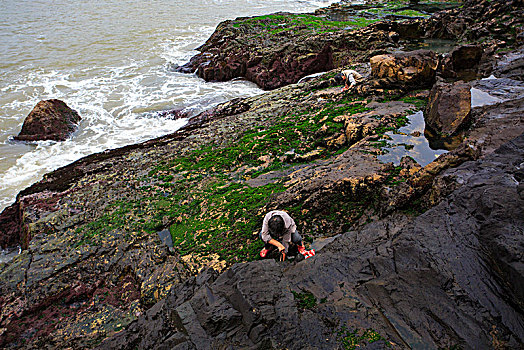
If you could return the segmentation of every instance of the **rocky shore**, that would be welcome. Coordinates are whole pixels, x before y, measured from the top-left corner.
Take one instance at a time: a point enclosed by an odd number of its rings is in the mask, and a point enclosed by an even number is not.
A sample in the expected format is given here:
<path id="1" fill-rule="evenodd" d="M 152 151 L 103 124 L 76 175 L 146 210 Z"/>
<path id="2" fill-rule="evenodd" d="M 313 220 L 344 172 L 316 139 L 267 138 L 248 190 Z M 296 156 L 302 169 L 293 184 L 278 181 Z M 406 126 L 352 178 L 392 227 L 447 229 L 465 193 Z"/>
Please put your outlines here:
<path id="1" fill-rule="evenodd" d="M 271 91 L 255 97 L 230 101 L 197 115 L 179 132 L 143 143 L 92 155 L 53 172 L 19 194 L 15 203 L 0 214 L 0 246 L 24 248 L 12 261 L 0 264 L 0 348 L 214 349 L 219 348 L 295 349 L 415 348 L 519 348 L 524 346 L 524 184 L 523 1 L 469 1 L 459 4 L 421 4 L 410 9 L 407 3 L 356 6 L 340 3 L 308 15 L 278 14 L 222 22 L 197 56 L 179 70 L 197 74 L 208 81 L 244 77 Z M 272 209 L 288 210 L 310 243 L 329 242 L 315 257 L 301 262 L 259 261 L 257 233 L 264 213 Z M 363 82 L 343 94 L 330 78 L 343 67 L 352 67 L 366 76 Z M 449 48 L 444 56 L 423 45 L 444 39 Z M 423 111 L 427 130 L 405 131 Z M 437 158 L 428 145 L 442 147 Z M 300 77 L 325 71 L 298 84 Z M 414 39 L 421 50 L 409 51 Z M 421 143 L 429 152 L 419 154 Z M 404 135 L 406 141 L 397 141 L 396 135 Z"/>

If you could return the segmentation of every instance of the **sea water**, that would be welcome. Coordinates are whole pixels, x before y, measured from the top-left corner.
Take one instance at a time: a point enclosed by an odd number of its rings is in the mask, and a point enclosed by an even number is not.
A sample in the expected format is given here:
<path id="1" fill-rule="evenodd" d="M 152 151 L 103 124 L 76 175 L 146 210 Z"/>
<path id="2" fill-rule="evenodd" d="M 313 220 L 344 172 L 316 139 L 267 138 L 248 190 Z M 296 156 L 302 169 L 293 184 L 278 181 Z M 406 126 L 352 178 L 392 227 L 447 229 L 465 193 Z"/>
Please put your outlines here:
<path id="1" fill-rule="evenodd" d="M 261 15 L 279 11 L 307 12 L 335 1 L 329 0 L 147 0 L 1 0 L 0 5 L 0 211 L 13 202 L 17 193 L 38 180 L 46 173 L 92 153 L 140 142 L 176 131 L 186 123 L 185 119 L 174 120 L 163 117 L 160 112 L 173 109 L 182 109 L 192 115 L 219 103 L 236 97 L 251 96 L 263 92 L 257 86 L 244 80 L 221 83 L 207 83 L 193 75 L 177 73 L 173 68 L 186 62 L 196 53 L 195 48 L 204 43 L 219 22 L 241 16 Z M 67 141 L 26 143 L 12 141 L 12 137 L 17 135 L 25 118 L 39 100 L 60 98 L 83 117 L 77 132 Z"/>

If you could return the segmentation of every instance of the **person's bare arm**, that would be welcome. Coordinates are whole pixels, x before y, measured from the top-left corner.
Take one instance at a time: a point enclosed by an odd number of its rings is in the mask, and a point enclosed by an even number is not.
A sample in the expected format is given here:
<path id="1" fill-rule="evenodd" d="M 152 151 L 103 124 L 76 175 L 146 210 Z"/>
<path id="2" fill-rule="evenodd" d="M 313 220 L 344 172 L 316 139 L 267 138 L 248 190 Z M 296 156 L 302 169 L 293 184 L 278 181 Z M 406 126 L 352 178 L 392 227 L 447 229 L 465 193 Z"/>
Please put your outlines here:
<path id="1" fill-rule="evenodd" d="M 268 243 L 273 245 L 278 248 L 279 251 L 281 251 L 285 250 L 285 247 L 278 241 L 272 238 Z"/>

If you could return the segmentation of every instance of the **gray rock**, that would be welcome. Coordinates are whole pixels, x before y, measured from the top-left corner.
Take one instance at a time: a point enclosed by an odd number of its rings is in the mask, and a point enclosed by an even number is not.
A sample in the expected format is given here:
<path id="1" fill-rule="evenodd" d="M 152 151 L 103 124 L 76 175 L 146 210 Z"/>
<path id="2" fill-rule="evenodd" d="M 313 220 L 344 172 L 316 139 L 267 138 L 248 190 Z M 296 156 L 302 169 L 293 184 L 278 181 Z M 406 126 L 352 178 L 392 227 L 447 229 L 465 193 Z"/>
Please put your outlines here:
<path id="1" fill-rule="evenodd" d="M 455 346 L 474 349 L 499 347 L 518 348 L 524 346 L 524 248 L 524 199 L 519 194 L 524 175 L 524 134 L 485 158 L 448 171 L 458 182 L 458 188 L 438 205 L 416 218 L 394 215 L 385 220 L 372 223 L 358 231 L 346 233 L 327 246 L 313 258 L 294 265 L 283 265 L 273 261 L 261 261 L 235 265 L 218 276 L 210 270 L 175 287 L 168 296 L 118 335 L 103 342 L 99 348 L 124 349 L 162 348 L 173 344 L 173 337 L 177 338 L 177 346 L 189 349 L 219 348 L 289 348 L 342 348 L 343 341 L 354 341 L 362 347 L 373 342 L 373 348 L 383 347 L 390 341 L 397 348 L 449 348 Z"/>

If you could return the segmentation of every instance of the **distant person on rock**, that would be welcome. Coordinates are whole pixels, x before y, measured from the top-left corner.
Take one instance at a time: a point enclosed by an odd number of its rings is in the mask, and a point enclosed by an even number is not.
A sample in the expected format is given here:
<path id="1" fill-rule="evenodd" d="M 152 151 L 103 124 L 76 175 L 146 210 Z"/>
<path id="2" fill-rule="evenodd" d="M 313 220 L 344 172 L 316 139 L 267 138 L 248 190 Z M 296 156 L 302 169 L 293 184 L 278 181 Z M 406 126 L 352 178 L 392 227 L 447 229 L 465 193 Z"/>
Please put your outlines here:
<path id="1" fill-rule="evenodd" d="M 298 252 L 303 255 L 308 254 L 304 247 L 301 235 L 297 232 L 294 220 L 284 211 L 275 210 L 267 213 L 264 218 L 261 231 L 258 235 L 265 244 L 265 247 L 261 250 L 260 255 L 264 259 L 269 252 L 269 251 L 276 248 L 280 251 L 280 260 L 284 261 L 288 252 L 290 244 L 296 245 Z"/>
<path id="2" fill-rule="evenodd" d="M 337 84 L 342 84 L 340 83 L 345 82 L 345 86 L 343 87 L 341 91 L 345 91 L 353 87 L 356 83 L 361 81 L 363 79 L 362 75 L 357 72 L 357 71 L 349 69 L 350 70 L 345 70 L 335 75 L 334 79 Z"/>

